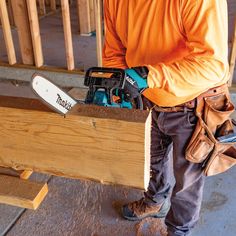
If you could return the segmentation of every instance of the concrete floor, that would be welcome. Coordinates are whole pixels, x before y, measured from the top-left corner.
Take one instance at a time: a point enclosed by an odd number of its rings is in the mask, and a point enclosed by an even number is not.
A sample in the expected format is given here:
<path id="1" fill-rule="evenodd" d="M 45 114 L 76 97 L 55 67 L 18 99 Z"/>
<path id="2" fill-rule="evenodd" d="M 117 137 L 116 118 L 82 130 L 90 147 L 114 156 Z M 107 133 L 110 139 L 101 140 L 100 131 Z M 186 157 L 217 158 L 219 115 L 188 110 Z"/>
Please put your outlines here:
<path id="1" fill-rule="evenodd" d="M 39 181 L 48 182 L 49 188 L 49 193 L 44 201 L 37 211 L 27 210 L 0 204 L 0 236 L 70 236 L 150 236 L 165 236 L 165 230 L 162 220 L 152 219 L 144 220 L 140 222 L 130 222 L 123 219 L 120 215 L 120 206 L 126 202 L 136 200 L 142 196 L 142 191 L 119 186 L 109 186 L 89 181 L 67 179 L 63 178 L 39 174 L 35 174 L 31 177 Z M 235 205 L 236 193 L 235 183 L 236 173 L 236 168 L 232 168 L 231 170 L 223 174 L 208 178 L 206 182 L 200 220 L 196 228 L 193 233 L 193 236 L 217 235 L 218 236 L 236 236 L 236 209 Z M 76 66 L 84 68 L 96 64 L 96 57 L 94 53 L 95 38 L 74 38 L 81 48 L 76 55 Z M 34 96 L 29 88 L 10 85 L 0 81 L 0 94 L 29 97 Z M 0 67 L 0 78 L 14 79 L 26 81 L 29 81 L 32 71 L 22 69 L 17 71 L 13 69 L 9 70 Z M 48 76 L 57 80 L 58 84 L 62 86 L 71 86 L 82 87 L 82 81 L 78 80 L 76 75 L 72 75 L 49 73 Z M 46 64 L 51 65 L 65 66 L 65 62 L 60 59 L 61 52 L 58 52 L 57 48 L 53 47 L 53 42 L 50 42 L 52 47 L 49 52 L 56 58 L 51 61 L 49 56 L 45 58 Z M 235 0 L 230 0 L 230 27 L 232 30 L 232 19 L 235 14 L 236 4 Z M 46 29 L 43 33 L 43 42 L 45 54 L 49 51 L 45 43 L 49 33 Z M 2 47 L 0 43 L 0 58 L 7 58 Z M 53 16 L 52 23 L 53 27 L 58 24 L 56 18 L 60 19 L 60 16 Z M 46 19 L 40 23 L 47 25 Z M 72 29 L 76 31 L 76 26 Z"/>
<path id="2" fill-rule="evenodd" d="M 94 182 L 68 179 L 56 177 L 51 177 L 48 182 L 49 188 L 49 193 L 44 201 L 37 211 L 25 210 L 0 204 L 0 235 L 15 236 L 99 236 L 165 236 L 166 234 L 164 225 L 161 220 L 155 219 L 147 219 L 140 222 L 130 222 L 123 219 L 120 215 L 120 208 L 122 204 L 139 198 L 143 195 L 141 191 L 119 186 L 106 186 Z M 227 173 L 213 177 L 207 179 L 205 188 L 200 220 L 192 235 L 195 236 L 215 235 L 220 236 L 232 236 L 236 235 L 236 226 L 235 222 L 236 212 L 236 208 L 234 204 L 236 196 L 236 191 L 234 187 L 236 175 L 236 167 Z M 36 175 L 38 179 L 47 180 L 49 176 Z"/>

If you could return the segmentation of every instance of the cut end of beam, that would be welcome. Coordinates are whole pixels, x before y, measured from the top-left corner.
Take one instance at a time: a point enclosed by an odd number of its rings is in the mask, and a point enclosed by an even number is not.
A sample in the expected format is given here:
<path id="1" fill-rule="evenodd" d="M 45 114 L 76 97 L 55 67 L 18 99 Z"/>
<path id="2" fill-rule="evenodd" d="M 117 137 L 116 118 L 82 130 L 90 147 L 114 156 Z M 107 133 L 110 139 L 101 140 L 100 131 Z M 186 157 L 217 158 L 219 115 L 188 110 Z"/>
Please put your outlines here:
<path id="1" fill-rule="evenodd" d="M 145 155 L 144 172 L 145 173 L 144 180 L 144 187 L 146 191 L 147 189 L 149 184 L 150 178 L 150 166 L 151 152 L 150 154 L 151 146 L 151 133 L 152 115 L 152 111 L 151 111 L 148 116 L 145 125 Z"/>

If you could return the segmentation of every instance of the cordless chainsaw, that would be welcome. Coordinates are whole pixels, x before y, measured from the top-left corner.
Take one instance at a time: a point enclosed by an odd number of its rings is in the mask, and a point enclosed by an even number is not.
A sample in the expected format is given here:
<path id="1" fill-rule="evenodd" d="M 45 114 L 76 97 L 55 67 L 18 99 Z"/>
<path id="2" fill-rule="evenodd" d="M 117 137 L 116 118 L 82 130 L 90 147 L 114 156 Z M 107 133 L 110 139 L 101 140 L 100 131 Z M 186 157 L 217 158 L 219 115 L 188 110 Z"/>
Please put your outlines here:
<path id="1" fill-rule="evenodd" d="M 134 99 L 130 98 L 128 91 L 125 91 L 124 86 L 126 79 L 128 76 L 123 69 L 108 68 L 96 67 L 88 69 L 85 75 L 84 84 L 88 89 L 86 97 L 83 101 L 74 99 L 60 88 L 44 76 L 37 74 L 33 75 L 31 84 L 34 92 L 48 105 L 53 109 L 58 112 L 64 115 L 70 110 L 78 103 L 88 104 L 92 104 L 100 106 L 120 108 L 135 109 L 143 109 L 143 105 L 141 95 Z"/>

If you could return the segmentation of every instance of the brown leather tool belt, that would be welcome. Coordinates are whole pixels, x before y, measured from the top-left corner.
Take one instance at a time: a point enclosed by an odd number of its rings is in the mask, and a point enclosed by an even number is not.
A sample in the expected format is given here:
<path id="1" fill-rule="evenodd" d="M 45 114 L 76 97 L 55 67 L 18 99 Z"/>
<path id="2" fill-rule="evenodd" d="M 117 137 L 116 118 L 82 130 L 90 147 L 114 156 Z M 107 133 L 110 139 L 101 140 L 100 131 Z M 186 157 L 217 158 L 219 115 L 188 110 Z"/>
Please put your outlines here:
<path id="1" fill-rule="evenodd" d="M 203 98 L 216 95 L 221 93 L 227 91 L 228 87 L 227 84 L 225 84 L 208 90 L 192 100 L 189 101 L 179 105 L 172 107 L 161 107 L 157 105 L 156 105 L 152 108 L 156 111 L 161 112 L 182 112 L 191 111 L 195 110 L 195 109 L 199 103 Z"/>
<path id="2" fill-rule="evenodd" d="M 230 117 L 235 109 L 234 105 L 230 99 L 230 96 L 227 84 L 210 89 L 196 98 L 196 104 L 195 113 L 198 118 L 195 129 L 190 140 L 185 152 L 185 156 L 188 161 L 201 164 L 203 171 L 206 176 L 209 176 L 224 172 L 236 164 L 236 144 L 235 139 L 229 139 L 229 137 L 235 137 L 234 128 Z"/>

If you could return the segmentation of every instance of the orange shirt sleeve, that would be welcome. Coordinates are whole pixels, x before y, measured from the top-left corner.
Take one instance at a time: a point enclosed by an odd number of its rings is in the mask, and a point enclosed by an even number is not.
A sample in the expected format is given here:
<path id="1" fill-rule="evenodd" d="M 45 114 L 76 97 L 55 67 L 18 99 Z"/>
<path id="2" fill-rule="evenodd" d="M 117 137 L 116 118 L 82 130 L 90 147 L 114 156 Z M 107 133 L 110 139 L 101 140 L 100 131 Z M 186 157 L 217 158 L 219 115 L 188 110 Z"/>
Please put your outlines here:
<path id="1" fill-rule="evenodd" d="M 103 66 L 106 67 L 121 68 L 123 69 L 128 68 L 125 57 L 126 52 L 126 48 L 123 45 L 116 32 L 114 18 L 113 20 L 109 11 L 109 1 L 104 0 L 104 11 L 105 31 L 105 37 L 103 49 Z"/>
<path id="2" fill-rule="evenodd" d="M 184 33 L 184 37 L 186 37 L 186 44 L 190 54 L 180 60 L 169 64 L 167 63 L 159 63 L 155 65 L 146 65 L 149 69 L 148 83 L 150 88 L 160 88 L 178 97 L 187 96 L 202 90 L 214 87 L 214 85 L 227 81 L 228 75 L 228 46 L 227 48 L 228 40 L 227 4 L 225 0 L 182 0 L 182 18 Z"/>

